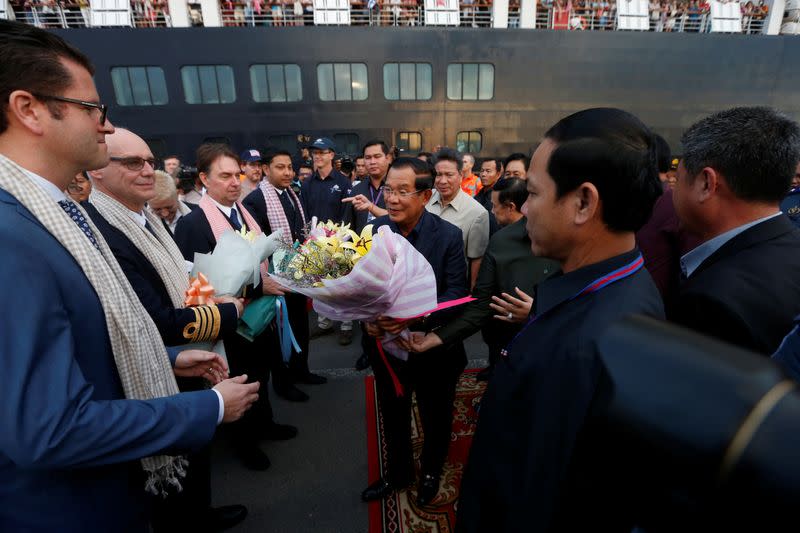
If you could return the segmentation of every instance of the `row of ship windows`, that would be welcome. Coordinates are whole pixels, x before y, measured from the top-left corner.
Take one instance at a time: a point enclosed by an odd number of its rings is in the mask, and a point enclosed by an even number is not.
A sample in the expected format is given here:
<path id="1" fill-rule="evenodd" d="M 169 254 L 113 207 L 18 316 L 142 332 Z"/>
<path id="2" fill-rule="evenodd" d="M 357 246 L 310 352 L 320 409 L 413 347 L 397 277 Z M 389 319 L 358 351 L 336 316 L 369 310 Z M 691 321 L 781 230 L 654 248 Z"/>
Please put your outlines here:
<path id="1" fill-rule="evenodd" d="M 163 68 L 155 66 L 111 67 L 111 76 L 117 104 L 123 106 L 168 105 L 169 98 Z M 189 65 L 181 67 L 180 71 L 185 102 L 189 104 L 229 104 L 236 101 L 237 96 L 233 68 L 228 65 Z M 304 99 L 300 65 L 294 64 L 255 64 L 249 70 L 252 101 L 263 103 L 300 102 Z M 365 101 L 369 94 L 367 67 L 364 63 L 323 63 L 317 65 L 318 97 L 323 101 Z M 430 100 L 432 96 L 432 66 L 427 63 L 385 63 L 383 67 L 383 90 L 385 100 Z M 452 63 L 447 67 L 447 98 L 453 100 L 491 100 L 494 92 L 494 65 L 482 63 Z"/>

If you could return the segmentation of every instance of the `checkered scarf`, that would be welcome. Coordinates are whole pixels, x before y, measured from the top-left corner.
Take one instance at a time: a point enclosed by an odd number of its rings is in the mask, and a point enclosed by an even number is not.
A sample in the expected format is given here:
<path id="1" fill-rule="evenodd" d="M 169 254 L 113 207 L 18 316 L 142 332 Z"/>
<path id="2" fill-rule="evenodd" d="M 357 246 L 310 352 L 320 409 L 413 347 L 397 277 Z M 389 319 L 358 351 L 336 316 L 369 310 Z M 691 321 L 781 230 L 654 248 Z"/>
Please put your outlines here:
<path id="1" fill-rule="evenodd" d="M 156 327 L 142 306 L 104 239 L 87 214 L 78 206 L 95 236 L 99 249 L 95 248 L 83 232 L 68 215 L 49 195 L 30 179 L 20 167 L 0 154 L 0 187 L 16 198 L 64 247 L 78 263 L 98 296 L 105 315 L 108 333 L 116 365 L 127 399 L 146 400 L 175 395 L 178 389 L 166 350 Z M 145 489 L 152 493 L 165 495 L 169 484 L 180 490 L 179 478 L 185 476 L 185 458 L 160 455 L 143 458 L 140 462 L 147 474 Z"/>
<path id="2" fill-rule="evenodd" d="M 267 215 L 272 231 L 282 229 L 282 236 L 285 241 L 291 244 L 292 239 L 292 235 L 290 226 L 276 189 L 275 187 L 266 180 L 262 180 L 259 186 L 265 200 Z M 305 221 L 305 214 L 298 197 L 291 188 L 287 188 L 284 193 L 290 195 L 294 201 L 294 205 L 299 209 L 303 220 Z"/>
<path id="3" fill-rule="evenodd" d="M 144 216 L 154 232 L 150 231 L 133 220 L 129 214 L 129 209 L 98 189 L 94 187 L 89 200 L 103 217 L 113 226 L 123 232 L 134 245 L 146 258 L 151 265 L 155 268 L 166 288 L 174 309 L 184 308 L 185 291 L 189 288 L 189 278 L 187 273 L 186 264 L 180 251 L 174 241 L 158 218 L 148 210 L 144 210 Z"/>

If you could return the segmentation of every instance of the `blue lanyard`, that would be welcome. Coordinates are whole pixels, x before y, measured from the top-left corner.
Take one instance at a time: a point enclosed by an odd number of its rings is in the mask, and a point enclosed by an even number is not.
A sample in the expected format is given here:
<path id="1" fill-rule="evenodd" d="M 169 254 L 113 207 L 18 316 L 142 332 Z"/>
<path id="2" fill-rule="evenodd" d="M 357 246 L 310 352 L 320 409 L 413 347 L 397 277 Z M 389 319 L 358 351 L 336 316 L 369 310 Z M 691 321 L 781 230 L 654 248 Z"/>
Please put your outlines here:
<path id="1" fill-rule="evenodd" d="M 369 190 L 372 203 L 376 205 L 376 207 L 378 202 L 381 198 L 383 193 L 383 191 L 381 187 L 376 197 L 374 196 L 373 191 L 371 184 L 369 184 Z"/>
<path id="2" fill-rule="evenodd" d="M 643 267 L 644 263 L 643 257 L 640 253 L 635 260 L 630 263 L 611 272 L 593 281 L 562 304 L 576 299 L 584 295 L 599 291 L 611 284 L 631 276 L 637 272 Z M 509 352 L 518 339 L 533 322 L 547 313 L 542 313 L 531 318 L 512 340 L 507 347 L 501 350 L 501 356 L 508 357 Z"/>

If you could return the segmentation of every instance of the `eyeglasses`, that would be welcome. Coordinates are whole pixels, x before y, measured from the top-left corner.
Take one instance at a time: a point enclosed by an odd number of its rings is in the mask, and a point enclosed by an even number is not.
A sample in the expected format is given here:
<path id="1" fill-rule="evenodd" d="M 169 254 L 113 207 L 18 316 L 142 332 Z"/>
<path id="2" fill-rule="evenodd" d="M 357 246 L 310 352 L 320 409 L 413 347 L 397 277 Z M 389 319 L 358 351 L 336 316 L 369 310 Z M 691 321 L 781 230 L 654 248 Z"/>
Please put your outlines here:
<path id="1" fill-rule="evenodd" d="M 145 159 L 140 157 L 133 156 L 129 157 L 118 157 L 112 156 L 108 159 L 112 161 L 117 162 L 125 167 L 129 170 L 134 171 L 139 171 L 143 169 L 145 163 L 149 164 L 154 171 L 155 169 L 156 160 L 152 158 Z"/>
<path id="2" fill-rule="evenodd" d="M 98 109 L 100 111 L 99 124 L 104 125 L 107 119 L 108 109 L 108 105 L 75 99 L 58 96 L 32 93 L 37 99 L 44 100 L 53 100 L 82 106 L 88 108 Z"/>
<path id="3" fill-rule="evenodd" d="M 392 196 L 396 195 L 403 198 L 406 197 L 423 192 L 425 190 L 417 190 L 408 192 L 404 192 L 394 191 L 394 190 L 384 186 L 381 189 L 385 198 L 388 198 Z"/>

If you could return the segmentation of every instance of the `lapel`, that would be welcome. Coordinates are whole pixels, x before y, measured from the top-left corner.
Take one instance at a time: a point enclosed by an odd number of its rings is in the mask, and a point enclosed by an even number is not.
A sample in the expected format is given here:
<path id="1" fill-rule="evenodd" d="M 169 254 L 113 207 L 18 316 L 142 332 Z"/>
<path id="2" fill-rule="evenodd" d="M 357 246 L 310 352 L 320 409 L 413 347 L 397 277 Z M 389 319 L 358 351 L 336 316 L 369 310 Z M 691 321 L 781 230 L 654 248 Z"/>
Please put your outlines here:
<path id="1" fill-rule="evenodd" d="M 728 241 L 698 266 L 689 279 L 694 278 L 703 271 L 709 268 L 718 262 L 726 258 L 734 255 L 740 251 L 761 243 L 771 240 L 789 233 L 795 229 L 793 223 L 784 215 L 780 215 L 758 224 L 746 230 Z"/>
<path id="2" fill-rule="evenodd" d="M 12 195 L 3 189 L 0 189 L 0 201 L 14 207 L 19 214 L 33 222 L 46 231 L 46 229 L 33 214 Z"/>

